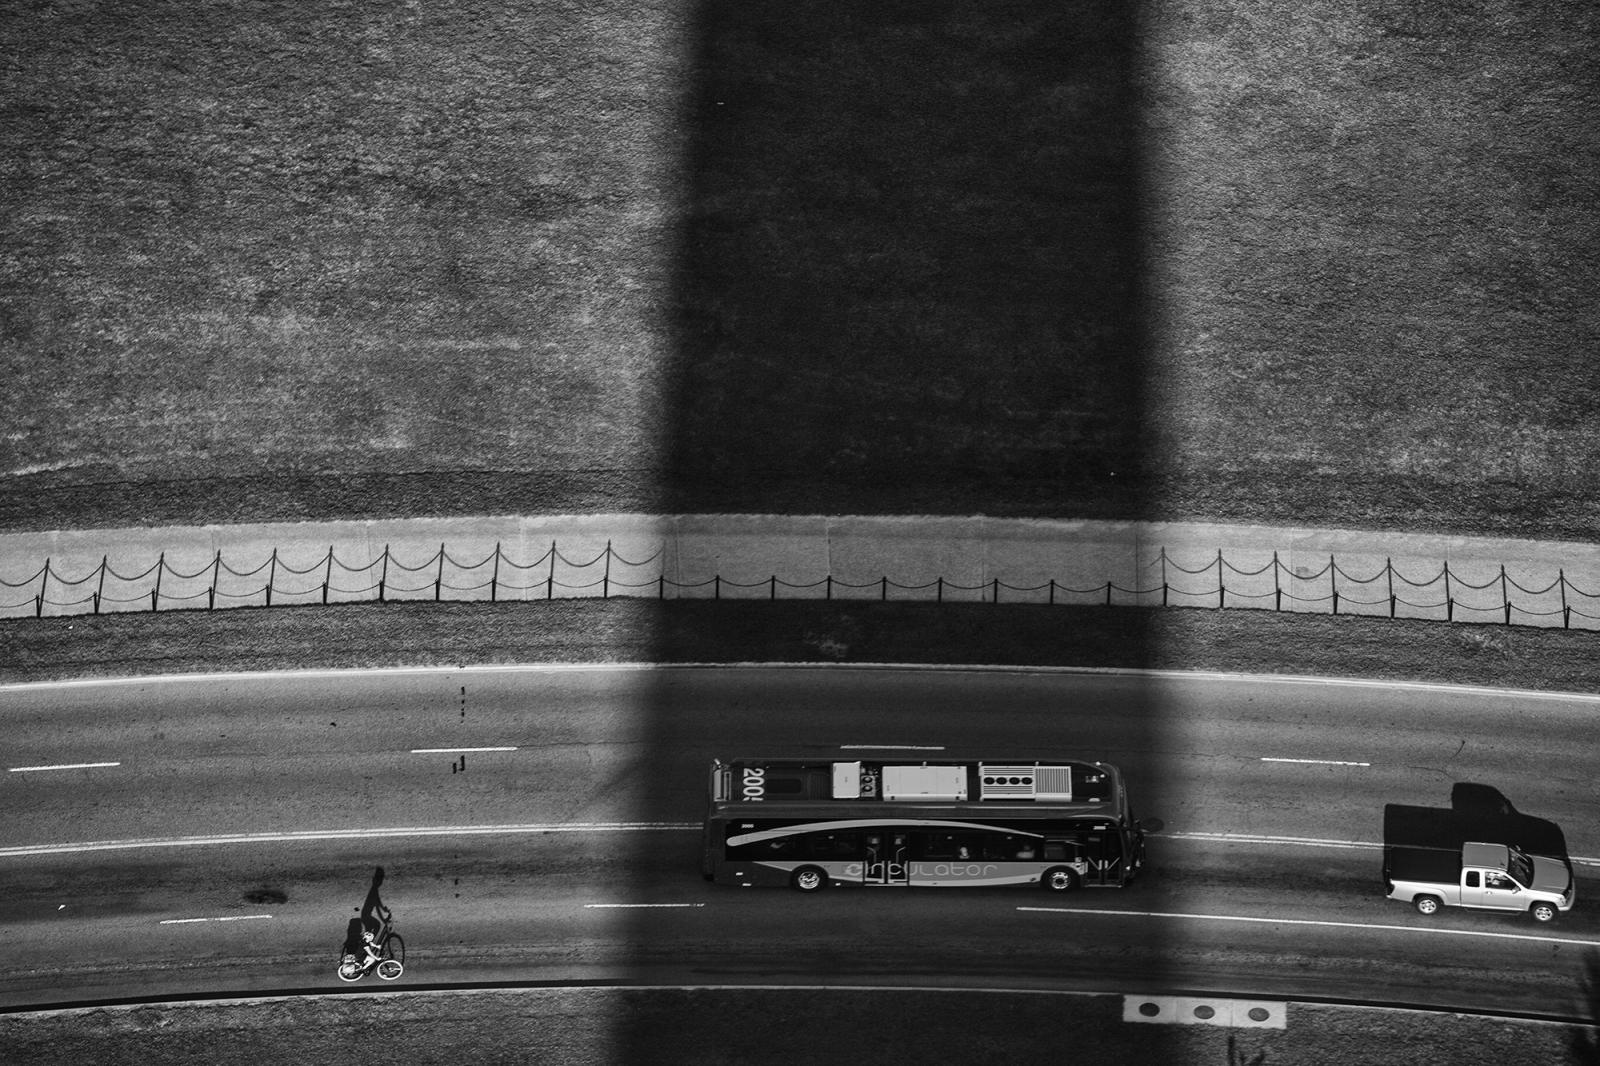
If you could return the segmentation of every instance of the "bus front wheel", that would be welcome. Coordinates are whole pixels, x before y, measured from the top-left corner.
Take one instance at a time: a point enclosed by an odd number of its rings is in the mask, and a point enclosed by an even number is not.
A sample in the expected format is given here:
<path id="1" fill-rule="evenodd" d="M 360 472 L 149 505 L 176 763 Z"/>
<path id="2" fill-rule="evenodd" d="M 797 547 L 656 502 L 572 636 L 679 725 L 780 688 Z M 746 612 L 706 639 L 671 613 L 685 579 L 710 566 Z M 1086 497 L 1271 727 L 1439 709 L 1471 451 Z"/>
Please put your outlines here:
<path id="1" fill-rule="evenodd" d="M 793 887 L 802 892 L 813 892 L 818 891 L 827 885 L 829 879 L 824 871 L 816 867 L 807 866 L 797 869 L 792 876 Z"/>
<path id="2" fill-rule="evenodd" d="M 1076 889 L 1079 884 L 1078 872 L 1066 867 L 1057 867 L 1046 871 L 1041 880 L 1042 885 L 1048 890 L 1055 892 L 1066 892 Z"/>

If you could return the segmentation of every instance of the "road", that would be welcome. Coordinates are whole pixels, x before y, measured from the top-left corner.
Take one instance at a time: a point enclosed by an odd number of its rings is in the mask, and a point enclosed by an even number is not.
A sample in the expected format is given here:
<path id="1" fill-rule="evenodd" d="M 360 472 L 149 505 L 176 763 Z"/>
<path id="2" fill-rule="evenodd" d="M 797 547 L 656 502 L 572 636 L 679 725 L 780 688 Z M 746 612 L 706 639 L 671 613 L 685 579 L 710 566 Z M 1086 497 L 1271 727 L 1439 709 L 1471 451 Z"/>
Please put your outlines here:
<path id="1" fill-rule="evenodd" d="M 1246 993 L 1581 1015 L 1584 960 L 1600 952 L 1600 841 L 1590 755 L 1596 700 L 1540 695 L 1278 679 L 977 670 L 583 667 L 258 676 L 0 688 L 5 826 L 0 844 L 0 926 L 9 949 L 0 965 L 0 1007 L 146 995 L 336 988 L 334 956 L 377 864 L 408 951 L 404 985 L 515 981 L 970 983 L 1006 987 Z M 710 756 L 845 744 L 1061 749 L 1122 765 L 1139 815 L 1161 819 L 1144 880 L 1128 889 L 1055 896 L 1021 890 L 793 893 L 712 887 L 698 877 L 697 832 Z M 1378 844 L 1385 803 L 1445 806 L 1461 781 L 1498 788 L 1522 811 L 1560 823 L 1579 868 L 1579 907 L 1549 927 L 1515 917 L 1452 911 L 1427 919 L 1382 898 Z"/>

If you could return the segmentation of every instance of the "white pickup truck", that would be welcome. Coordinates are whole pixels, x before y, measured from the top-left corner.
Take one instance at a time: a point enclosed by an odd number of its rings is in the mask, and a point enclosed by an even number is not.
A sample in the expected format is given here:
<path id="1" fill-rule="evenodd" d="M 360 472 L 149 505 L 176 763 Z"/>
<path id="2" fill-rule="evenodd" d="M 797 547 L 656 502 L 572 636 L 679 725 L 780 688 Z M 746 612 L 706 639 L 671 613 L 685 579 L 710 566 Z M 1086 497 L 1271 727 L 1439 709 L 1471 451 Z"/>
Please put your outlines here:
<path id="1" fill-rule="evenodd" d="M 1467 842 L 1458 851 L 1424 847 L 1386 847 L 1384 873 L 1388 899 L 1412 903 L 1421 914 L 1433 915 L 1442 905 L 1529 913 L 1536 921 L 1547 922 L 1571 908 L 1575 898 L 1575 883 L 1569 866 L 1560 859 L 1528 855 L 1513 847 L 1495 843 Z"/>

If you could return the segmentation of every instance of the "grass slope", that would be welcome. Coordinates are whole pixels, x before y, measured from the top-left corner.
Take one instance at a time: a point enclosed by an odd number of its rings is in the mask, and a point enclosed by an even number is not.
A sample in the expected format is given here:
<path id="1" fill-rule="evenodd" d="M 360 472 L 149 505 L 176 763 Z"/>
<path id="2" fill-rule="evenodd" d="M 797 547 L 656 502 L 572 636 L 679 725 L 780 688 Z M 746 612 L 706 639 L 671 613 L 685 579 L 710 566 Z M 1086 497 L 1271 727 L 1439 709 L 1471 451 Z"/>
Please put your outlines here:
<path id="1" fill-rule="evenodd" d="M 285 518 L 620 509 L 915 512 L 1236 519 L 1590 538 L 1600 515 L 1600 375 L 1594 372 L 1600 183 L 1596 9 L 1581 0 L 1492 0 L 1456 6 L 1323 0 L 1312 9 L 1209 0 L 1115 3 L 886 4 L 807 13 L 770 3 L 449 2 L 304 5 L 281 0 L 153 1 L 132 7 L 64 0 L 0 8 L 0 365 L 8 391 L 0 450 L 0 529 Z"/>

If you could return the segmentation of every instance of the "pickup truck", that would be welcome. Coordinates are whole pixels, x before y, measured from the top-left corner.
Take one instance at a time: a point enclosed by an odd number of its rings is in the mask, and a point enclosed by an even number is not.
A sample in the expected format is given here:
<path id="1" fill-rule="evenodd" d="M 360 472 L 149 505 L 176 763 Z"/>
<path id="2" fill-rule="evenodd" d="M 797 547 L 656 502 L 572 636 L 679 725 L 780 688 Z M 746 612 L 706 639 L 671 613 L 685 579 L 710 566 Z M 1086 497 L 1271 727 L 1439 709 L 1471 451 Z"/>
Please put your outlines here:
<path id="1" fill-rule="evenodd" d="M 1421 914 L 1433 915 L 1442 905 L 1529 913 L 1536 921 L 1547 922 L 1573 907 L 1576 887 L 1569 865 L 1562 859 L 1528 855 L 1510 845 L 1480 842 L 1464 842 L 1458 851 L 1416 846 L 1386 846 L 1384 873 L 1388 899 L 1412 903 Z"/>

